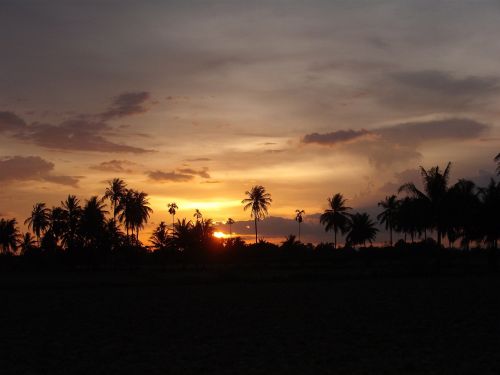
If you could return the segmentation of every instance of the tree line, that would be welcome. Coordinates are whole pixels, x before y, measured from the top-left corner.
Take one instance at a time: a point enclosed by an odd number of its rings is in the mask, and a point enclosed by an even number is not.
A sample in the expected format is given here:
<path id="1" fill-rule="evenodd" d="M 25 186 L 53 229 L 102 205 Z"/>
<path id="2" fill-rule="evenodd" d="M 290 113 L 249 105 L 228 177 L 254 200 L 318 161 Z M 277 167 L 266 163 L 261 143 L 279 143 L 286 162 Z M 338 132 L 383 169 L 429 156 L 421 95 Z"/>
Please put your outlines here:
<path id="1" fill-rule="evenodd" d="M 40 202 L 34 205 L 30 215 L 24 222 L 30 231 L 25 233 L 20 232 L 16 219 L 0 219 L 0 253 L 9 255 L 54 254 L 91 254 L 106 255 L 130 251 L 146 253 L 150 250 L 180 254 L 200 254 L 214 250 L 231 250 L 254 246 L 273 248 L 277 246 L 258 238 L 258 223 L 267 216 L 272 202 L 271 196 L 262 185 L 256 185 L 246 192 L 242 202 L 244 211 L 250 211 L 250 216 L 254 221 L 255 245 L 247 245 L 241 238 L 232 236 L 233 219 L 229 218 L 226 223 L 229 227 L 229 238 L 222 239 L 214 237 L 215 225 L 212 219 L 205 219 L 199 210 L 195 210 L 192 220 L 175 218 L 179 206 L 173 201 L 166 206 L 172 218 L 171 226 L 162 221 L 154 230 L 149 240 L 151 246 L 144 246 L 139 239 L 139 233 L 146 225 L 152 212 L 147 193 L 130 188 L 122 179 L 116 178 L 109 182 L 102 197 L 93 196 L 82 202 L 74 195 L 70 195 L 58 206 L 50 208 Z M 389 247 L 393 246 L 393 233 L 401 234 L 404 244 L 409 239 L 413 242 L 418 239 L 427 241 L 435 239 L 437 247 L 442 247 L 443 238 L 447 238 L 451 248 L 457 241 L 462 249 L 469 249 L 472 244 L 497 249 L 500 233 L 500 183 L 492 178 L 487 186 L 481 187 L 466 179 L 460 179 L 451 186 L 449 182 L 451 162 L 443 170 L 438 166 L 427 169 L 420 167 L 423 189 L 418 189 L 416 183 L 410 182 L 401 185 L 396 194 L 387 197 L 378 203 L 381 210 L 376 220 L 385 227 L 389 234 Z M 345 236 L 345 249 L 375 242 L 378 231 L 375 221 L 365 212 L 353 212 L 340 192 L 328 198 L 328 207 L 320 216 L 319 220 L 325 230 L 333 233 L 333 244 L 318 244 L 316 248 L 330 247 L 336 249 L 339 234 Z M 281 248 L 300 248 L 315 249 L 312 244 L 303 244 L 300 240 L 300 231 L 305 211 L 297 208 L 294 215 L 298 225 L 298 236 L 290 235 L 281 243 Z M 500 176 L 500 153 L 494 159 L 497 164 L 496 174 Z M 107 211 L 107 202 L 111 211 Z"/>

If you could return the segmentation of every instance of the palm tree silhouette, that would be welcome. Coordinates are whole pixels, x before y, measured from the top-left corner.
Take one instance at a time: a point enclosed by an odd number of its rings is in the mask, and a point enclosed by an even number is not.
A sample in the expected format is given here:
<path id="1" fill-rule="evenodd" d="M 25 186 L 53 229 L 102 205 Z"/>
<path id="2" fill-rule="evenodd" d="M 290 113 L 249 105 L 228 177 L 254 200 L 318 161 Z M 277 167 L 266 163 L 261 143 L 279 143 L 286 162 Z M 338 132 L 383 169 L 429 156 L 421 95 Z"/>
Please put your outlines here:
<path id="1" fill-rule="evenodd" d="M 124 223 L 128 235 L 130 229 L 134 238 L 134 230 L 135 232 L 135 240 L 139 242 L 139 229 L 142 229 L 147 222 L 153 210 L 149 205 L 149 202 L 147 197 L 147 193 L 134 190 L 128 189 L 120 202 L 119 213 L 119 220 Z"/>
<path id="2" fill-rule="evenodd" d="M 40 246 L 40 239 L 41 235 L 47 230 L 50 224 L 50 210 L 46 207 L 45 203 L 36 203 L 33 207 L 31 214 L 24 222 L 24 224 L 28 224 L 28 228 L 31 229 L 37 238 L 38 243 Z"/>
<path id="3" fill-rule="evenodd" d="M 117 211 L 121 200 L 126 193 L 126 184 L 121 178 L 115 178 L 107 183 L 109 184 L 105 191 L 104 198 L 109 200 L 111 204 L 111 208 L 113 213 L 113 217 L 116 221 Z"/>
<path id="4" fill-rule="evenodd" d="M 93 196 L 86 200 L 82 210 L 81 223 L 81 232 L 87 246 L 96 246 L 104 233 L 106 220 L 105 215 L 108 213 L 105 209 L 106 206 L 104 202 L 104 198 L 100 198 L 97 196 Z"/>
<path id="5" fill-rule="evenodd" d="M 172 234 L 174 233 L 175 229 L 175 224 L 174 226 L 175 220 L 175 215 L 178 208 L 177 204 L 174 202 L 167 204 L 169 210 L 168 211 L 172 216 Z"/>
<path id="6" fill-rule="evenodd" d="M 482 231 L 486 241 L 489 242 L 492 248 L 497 249 L 498 245 L 498 240 L 500 237 L 500 227 L 498 223 L 500 220 L 500 182 L 497 183 L 492 177 L 487 187 L 480 189 L 480 194 L 482 206 L 481 218 L 480 223 L 481 223 Z"/>
<path id="7" fill-rule="evenodd" d="M 19 234 L 17 226 L 17 221 L 14 219 L 5 219 L 1 218 L 0 221 L 0 245 L 2 249 L 2 253 L 6 254 L 15 253 L 16 249 L 17 249 L 18 239 Z"/>
<path id="8" fill-rule="evenodd" d="M 77 199 L 75 195 L 68 195 L 67 199 L 63 202 L 61 202 L 62 209 L 64 210 L 66 223 L 64 232 L 62 235 L 62 242 L 67 248 L 69 250 L 73 249 L 76 239 L 79 227 L 82 211 L 79 200 Z"/>
<path id="9" fill-rule="evenodd" d="M 303 216 L 305 213 L 305 211 L 303 210 L 296 209 L 295 213 L 296 211 L 295 221 L 299 222 L 298 223 L 298 239 L 299 243 L 301 239 L 301 224 L 303 221 Z"/>
<path id="10" fill-rule="evenodd" d="M 193 233 L 194 227 L 191 221 L 186 221 L 186 219 L 182 219 L 182 221 L 178 220 L 174 226 L 174 230 L 172 240 L 175 248 L 180 251 L 184 251 L 192 247 L 194 242 Z"/>
<path id="11" fill-rule="evenodd" d="M 421 165 L 420 168 L 425 193 L 419 190 L 414 183 L 407 183 L 401 186 L 398 191 L 399 192 L 405 191 L 406 192 L 415 198 L 428 203 L 431 225 L 437 230 L 437 242 L 438 246 L 441 246 L 442 236 L 446 231 L 446 224 L 445 220 L 446 212 L 446 199 L 448 191 L 448 183 L 451 167 L 451 162 L 449 162 L 443 172 L 440 171 L 439 166 L 433 167 L 426 171 Z"/>
<path id="12" fill-rule="evenodd" d="M 336 193 L 332 198 L 328 198 L 329 208 L 325 210 L 323 214 L 321 214 L 320 219 L 320 223 L 325 226 L 325 232 L 333 229 L 334 233 L 334 248 L 337 249 L 337 234 L 339 230 L 343 234 L 346 232 L 349 221 L 349 214 L 346 212 L 352 208 L 345 205 L 346 201 L 341 193 Z"/>
<path id="13" fill-rule="evenodd" d="M 370 241 L 370 244 L 375 240 L 378 230 L 375 226 L 375 223 L 372 221 L 367 213 L 356 213 L 353 215 L 351 215 L 351 219 L 349 223 L 348 233 L 346 239 L 348 243 L 354 246 L 363 244 L 363 246 L 366 246 L 366 241 Z"/>
<path id="14" fill-rule="evenodd" d="M 36 246 L 36 240 L 29 232 L 25 232 L 18 241 L 17 245 L 20 250 L 20 254 L 23 255 L 28 253 L 33 250 Z"/>
<path id="15" fill-rule="evenodd" d="M 390 237 L 390 245 L 392 248 L 393 242 L 393 229 L 396 221 L 396 217 L 399 203 L 395 194 L 390 196 L 386 196 L 385 200 L 378 202 L 378 206 L 384 209 L 377 217 L 377 218 L 381 224 L 385 224 L 385 230 L 389 229 Z"/>
<path id="16" fill-rule="evenodd" d="M 153 232 L 150 238 L 150 241 L 155 249 L 160 250 L 162 250 L 168 247 L 169 241 L 168 234 L 167 225 L 162 221 Z"/>
<path id="17" fill-rule="evenodd" d="M 193 213 L 193 217 L 197 218 L 196 219 L 197 223 L 203 218 L 203 216 L 199 209 L 196 209 L 194 214 Z"/>
<path id="18" fill-rule="evenodd" d="M 232 218 L 228 218 L 226 222 L 229 226 L 229 233 L 231 239 L 232 236 L 232 226 L 235 222 Z"/>
<path id="19" fill-rule="evenodd" d="M 265 218 L 268 214 L 268 209 L 271 204 L 272 200 L 270 194 L 266 192 L 264 187 L 260 185 L 256 185 L 251 188 L 250 192 L 249 190 L 244 193 L 249 197 L 242 200 L 242 204 L 244 204 L 244 210 L 251 209 L 251 218 L 254 218 L 255 228 L 255 243 L 257 243 L 258 231 L 257 224 L 258 220 Z"/>

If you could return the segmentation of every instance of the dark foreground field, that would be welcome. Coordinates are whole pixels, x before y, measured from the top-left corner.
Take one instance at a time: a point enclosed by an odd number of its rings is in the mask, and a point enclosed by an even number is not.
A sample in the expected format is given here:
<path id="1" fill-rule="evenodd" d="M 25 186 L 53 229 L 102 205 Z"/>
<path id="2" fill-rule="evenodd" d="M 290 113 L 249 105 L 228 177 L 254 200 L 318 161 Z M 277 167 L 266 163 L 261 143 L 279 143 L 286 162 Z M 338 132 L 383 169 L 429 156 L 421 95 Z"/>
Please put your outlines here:
<path id="1" fill-rule="evenodd" d="M 0 374 L 7 374 L 175 374 L 304 373 L 359 374 L 500 374 L 500 279 L 496 276 L 449 276 L 380 278 L 275 280 L 264 277 L 260 280 L 172 281 L 159 273 L 129 272 L 98 273 L 76 272 L 4 274 L 0 276 Z"/>

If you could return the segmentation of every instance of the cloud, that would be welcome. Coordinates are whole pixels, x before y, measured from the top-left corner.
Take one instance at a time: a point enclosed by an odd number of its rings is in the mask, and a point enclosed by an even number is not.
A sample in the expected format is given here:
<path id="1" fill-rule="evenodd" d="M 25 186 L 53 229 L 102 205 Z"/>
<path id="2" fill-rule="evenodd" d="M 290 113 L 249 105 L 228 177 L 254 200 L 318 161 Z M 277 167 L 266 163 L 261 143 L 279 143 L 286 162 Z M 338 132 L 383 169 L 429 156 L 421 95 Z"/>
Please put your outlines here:
<path id="1" fill-rule="evenodd" d="M 208 173 L 208 168 L 204 167 L 204 168 L 200 170 L 196 170 L 191 168 L 181 168 L 177 169 L 177 171 L 183 174 L 188 174 L 195 175 L 199 176 L 203 178 L 210 178 L 210 176 Z"/>
<path id="2" fill-rule="evenodd" d="M 368 156 L 369 161 L 378 166 L 421 158 L 419 146 L 426 143 L 447 141 L 460 141 L 477 139 L 491 126 L 466 118 L 448 118 L 448 119 L 414 122 L 401 123 L 391 126 L 373 129 L 369 131 L 365 130 L 343 130 L 322 134 L 314 133 L 304 136 L 302 143 L 315 143 L 325 146 L 342 145 L 345 151 Z"/>
<path id="3" fill-rule="evenodd" d="M 302 141 L 304 143 L 314 143 L 331 146 L 338 144 L 342 144 L 355 141 L 362 139 L 366 139 L 372 133 L 364 129 L 359 130 L 341 130 L 323 134 L 313 133 L 305 135 Z"/>
<path id="4" fill-rule="evenodd" d="M 147 100 L 150 99 L 150 94 L 144 90 L 140 92 L 129 92 L 123 93 L 117 96 L 114 100 L 111 106 L 106 111 L 101 114 L 102 120 L 109 120 L 142 113 L 147 112 L 147 108 L 143 106 Z"/>
<path id="5" fill-rule="evenodd" d="M 104 161 L 97 165 L 90 166 L 91 169 L 108 172 L 125 173 L 132 173 L 135 171 L 130 167 L 139 165 L 138 164 L 128 160 L 111 160 L 109 161 Z"/>
<path id="6" fill-rule="evenodd" d="M 415 71 L 388 73 L 384 80 L 373 83 L 373 90 L 377 91 L 377 99 L 383 104 L 399 110 L 455 111 L 462 111 L 470 109 L 474 109 L 486 103 L 488 99 L 500 93 L 500 78 L 493 76 L 473 76 L 457 77 L 449 72 L 437 70 Z"/>
<path id="7" fill-rule="evenodd" d="M 190 162 L 196 162 L 205 161 L 209 161 L 212 159 L 204 157 L 199 157 L 201 158 L 197 158 L 185 159 L 185 161 Z"/>
<path id="8" fill-rule="evenodd" d="M 73 176 L 53 175 L 54 163 L 45 160 L 37 156 L 30 156 L 26 157 L 20 156 L 13 156 L 0 159 L 0 181 L 6 183 L 14 181 L 44 181 L 76 187 L 78 182 L 78 178 Z"/>
<path id="9" fill-rule="evenodd" d="M 154 170 L 156 171 L 149 171 L 147 174 L 150 179 L 155 181 L 164 182 L 186 182 L 190 181 L 195 177 L 191 174 L 187 174 L 179 173 L 174 171 L 170 172 L 165 172 L 158 170 Z"/>
<path id="10" fill-rule="evenodd" d="M 0 132 L 5 132 L 9 131 L 12 132 L 16 132 L 24 128 L 26 125 L 25 121 L 18 116 L 14 113 L 9 111 L 0 111 Z"/>

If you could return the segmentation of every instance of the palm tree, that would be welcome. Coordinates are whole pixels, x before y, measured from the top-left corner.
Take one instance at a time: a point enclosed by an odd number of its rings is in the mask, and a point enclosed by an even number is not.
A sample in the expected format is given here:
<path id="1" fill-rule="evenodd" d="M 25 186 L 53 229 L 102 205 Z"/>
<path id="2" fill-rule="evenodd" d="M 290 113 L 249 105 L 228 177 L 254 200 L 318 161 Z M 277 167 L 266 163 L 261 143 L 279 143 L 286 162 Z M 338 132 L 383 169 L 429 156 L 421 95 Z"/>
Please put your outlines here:
<path id="1" fill-rule="evenodd" d="M 298 223 L 298 240 L 300 243 L 301 235 L 301 224 L 303 221 L 303 216 L 305 213 L 305 211 L 303 210 L 296 209 L 295 213 L 296 211 L 295 221 L 299 222 Z"/>
<path id="2" fill-rule="evenodd" d="M 25 220 L 23 224 L 28 224 L 28 228 L 31 229 L 37 238 L 38 244 L 40 244 L 40 239 L 41 235 L 47 230 L 50 224 L 50 210 L 46 207 L 45 203 L 36 203 L 33 207 L 30 217 Z"/>
<path id="3" fill-rule="evenodd" d="M 175 229 L 174 227 L 176 210 L 177 212 L 178 208 L 177 203 L 173 202 L 167 205 L 169 209 L 168 211 L 172 216 L 172 233 L 173 233 Z"/>
<path id="4" fill-rule="evenodd" d="M 82 211 L 81 222 L 81 231 L 87 245 L 97 245 L 98 241 L 104 233 L 106 220 L 105 217 L 106 213 L 104 199 L 97 196 L 93 196 L 87 200 Z"/>
<path id="5" fill-rule="evenodd" d="M 490 244 L 492 248 L 496 249 L 498 245 L 498 240 L 500 236 L 500 182 L 496 183 L 494 179 L 491 179 L 489 184 L 487 187 L 480 190 L 481 204 L 480 224 L 485 241 Z"/>
<path id="6" fill-rule="evenodd" d="M 18 246 L 20 250 L 21 255 L 28 253 L 33 250 L 36 246 L 36 241 L 31 234 L 32 233 L 26 232 L 21 237 L 18 241 Z"/>
<path id="7" fill-rule="evenodd" d="M 419 190 L 412 182 L 404 184 L 400 187 L 398 192 L 405 191 L 413 197 L 426 202 L 429 207 L 430 221 L 430 225 L 437 230 L 437 240 L 438 246 L 441 246 L 442 235 L 446 232 L 446 222 L 445 218 L 446 214 L 446 199 L 448 191 L 448 183 L 451 167 L 451 162 L 449 162 L 443 172 L 440 171 L 439 166 L 426 170 L 421 166 L 420 169 L 425 193 Z"/>
<path id="8" fill-rule="evenodd" d="M 62 236 L 62 241 L 65 246 L 69 250 L 73 249 L 78 231 L 82 212 L 82 209 L 80 205 L 80 201 L 73 195 L 68 195 L 67 199 L 61 203 L 62 207 L 65 212 L 66 225 L 66 229 Z"/>
<path id="9" fill-rule="evenodd" d="M 193 217 L 197 218 L 196 219 L 197 223 L 203 218 L 203 216 L 199 209 L 196 209 L 194 214 L 193 213 Z"/>
<path id="10" fill-rule="evenodd" d="M 375 223 L 372 221 L 367 213 L 355 213 L 357 214 L 351 215 L 351 219 L 349 224 L 348 233 L 346 239 L 348 243 L 354 246 L 363 244 L 363 246 L 366 246 L 366 241 L 369 241 L 371 245 L 376 237 L 378 230 L 375 226 Z"/>
<path id="11" fill-rule="evenodd" d="M 162 250 L 168 247 L 169 242 L 167 225 L 162 221 L 153 232 L 150 238 L 150 242 L 152 243 L 154 248 L 157 250 Z"/>
<path id="12" fill-rule="evenodd" d="M 17 248 L 19 232 L 17 226 L 17 221 L 14 219 L 5 219 L 1 218 L 0 221 L 0 245 L 2 250 L 1 252 L 5 254 L 15 253 Z"/>
<path id="13" fill-rule="evenodd" d="M 194 239 L 193 233 L 194 227 L 191 221 L 186 221 L 186 219 L 182 219 L 182 221 L 178 220 L 174 227 L 174 231 L 172 240 L 174 245 L 176 249 L 180 251 L 184 251 L 193 247 Z"/>
<path id="14" fill-rule="evenodd" d="M 153 210 L 149 205 L 149 202 L 147 197 L 147 193 L 134 190 L 128 189 L 120 202 L 120 205 L 118 210 L 119 214 L 119 220 L 124 223 L 128 235 L 130 229 L 133 237 L 135 232 L 135 239 L 139 242 L 139 229 L 142 229 L 147 222 Z"/>
<path id="15" fill-rule="evenodd" d="M 385 229 L 388 229 L 390 234 L 390 245 L 392 248 L 393 242 L 393 229 L 395 224 L 397 212 L 399 204 L 396 195 L 386 196 L 385 200 L 379 202 L 378 206 L 384 209 L 377 217 L 377 218 L 381 224 L 385 224 Z"/>
<path id="16" fill-rule="evenodd" d="M 320 217 L 320 223 L 325 226 L 325 232 L 333 229 L 334 233 L 334 248 L 337 249 L 337 234 L 339 230 L 343 235 L 346 231 L 349 223 L 349 214 L 346 212 L 352 208 L 345 205 L 346 201 L 341 193 L 336 193 L 332 198 L 328 198 L 329 208 L 325 210 L 323 214 Z"/>
<path id="17" fill-rule="evenodd" d="M 232 236 L 232 226 L 235 222 L 232 218 L 228 218 L 226 222 L 227 225 L 229 225 L 229 233 L 231 239 Z"/>
<path id="18" fill-rule="evenodd" d="M 260 185 L 256 185 L 251 188 L 250 192 L 249 190 L 244 193 L 249 197 L 242 200 L 242 204 L 244 204 L 244 210 L 251 209 L 251 218 L 254 218 L 255 228 L 255 243 L 257 243 L 258 230 L 257 225 L 258 220 L 265 218 L 268 214 L 268 209 L 271 204 L 272 200 L 270 194 L 266 192 L 264 187 Z"/>
<path id="19" fill-rule="evenodd" d="M 119 206 L 120 201 L 124 196 L 126 192 L 126 184 L 123 179 L 118 178 L 114 178 L 114 179 L 108 182 L 108 186 L 105 191 L 104 198 L 110 200 L 112 210 L 113 214 L 113 218 L 116 220 L 117 213 L 117 209 Z"/>

